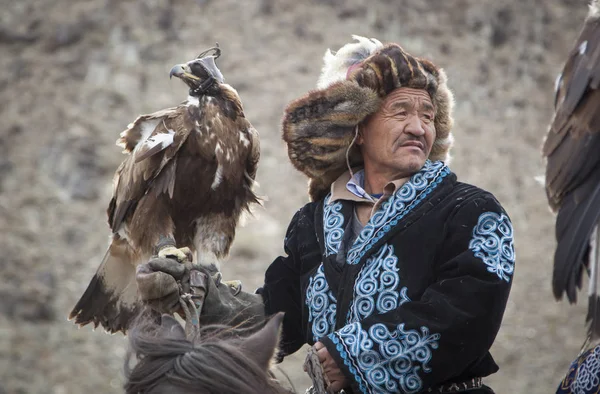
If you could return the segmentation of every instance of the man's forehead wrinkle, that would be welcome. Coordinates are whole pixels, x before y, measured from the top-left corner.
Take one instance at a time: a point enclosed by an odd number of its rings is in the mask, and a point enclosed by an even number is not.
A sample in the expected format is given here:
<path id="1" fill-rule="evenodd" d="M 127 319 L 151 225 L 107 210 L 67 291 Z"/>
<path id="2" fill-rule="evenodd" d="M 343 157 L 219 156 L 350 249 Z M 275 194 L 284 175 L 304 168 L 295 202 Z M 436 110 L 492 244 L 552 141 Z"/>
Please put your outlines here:
<path id="1" fill-rule="evenodd" d="M 387 103 L 386 108 L 386 109 L 390 110 L 403 109 L 408 109 L 414 107 L 415 103 L 415 102 L 414 98 L 401 98 L 403 99 L 394 100 Z"/>
<path id="2" fill-rule="evenodd" d="M 408 96 L 402 96 L 388 102 L 384 107 L 387 110 L 408 109 L 412 109 L 416 107 L 421 110 L 429 111 L 434 109 L 433 105 L 428 98 L 424 97 L 415 97 L 410 95 Z"/>

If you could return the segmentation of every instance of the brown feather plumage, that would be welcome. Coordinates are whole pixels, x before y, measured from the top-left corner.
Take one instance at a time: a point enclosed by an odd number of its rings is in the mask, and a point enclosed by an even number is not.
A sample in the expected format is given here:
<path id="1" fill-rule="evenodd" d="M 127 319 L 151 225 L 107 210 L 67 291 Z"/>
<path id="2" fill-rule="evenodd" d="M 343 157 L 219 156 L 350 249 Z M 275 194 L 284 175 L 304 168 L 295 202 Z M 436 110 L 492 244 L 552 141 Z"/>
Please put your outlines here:
<path id="1" fill-rule="evenodd" d="M 545 185 L 549 205 L 553 211 L 557 212 L 556 227 L 557 248 L 554 257 L 553 290 L 555 297 L 559 300 L 565 292 L 570 302 L 577 302 L 577 289 L 581 287 L 583 272 L 587 269 L 590 273 L 590 306 L 587 319 L 590 324 L 590 339 L 600 338 L 598 291 L 598 256 L 597 251 L 598 240 L 595 234 L 600 218 L 600 91 L 600 22 L 597 5 L 594 0 L 589 14 L 558 79 L 555 100 L 555 113 L 543 146 L 543 156 L 547 158 Z"/>
<path id="2" fill-rule="evenodd" d="M 231 86 L 215 81 L 207 90 L 195 95 L 191 90 L 190 97 L 178 106 L 138 117 L 121 135 L 117 143 L 128 155 L 116 171 L 113 183 L 113 195 L 107 211 L 109 225 L 113 233 L 111 245 L 104 260 L 81 299 L 69 315 L 77 324 L 84 325 L 88 323 L 101 324 L 108 332 L 126 331 L 127 325 L 140 306 L 137 296 L 134 267 L 152 257 L 158 244 L 165 238 L 174 240 L 178 248 L 189 247 L 195 254 L 196 262 L 209 265 L 218 263 L 228 254 L 241 212 L 259 200 L 252 190 L 260 153 L 258 134 L 244 115 L 240 97 Z"/>

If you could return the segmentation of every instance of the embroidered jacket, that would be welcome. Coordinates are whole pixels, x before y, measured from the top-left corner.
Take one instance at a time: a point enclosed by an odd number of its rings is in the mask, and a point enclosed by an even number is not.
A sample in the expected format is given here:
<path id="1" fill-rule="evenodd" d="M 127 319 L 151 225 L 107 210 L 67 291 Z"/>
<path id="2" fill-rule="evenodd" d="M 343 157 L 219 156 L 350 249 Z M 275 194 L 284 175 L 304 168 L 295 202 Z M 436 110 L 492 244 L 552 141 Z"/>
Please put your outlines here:
<path id="1" fill-rule="evenodd" d="M 600 344 L 580 354 L 571 364 L 569 370 L 557 389 L 556 394 L 592 394 L 600 392 Z"/>
<path id="2" fill-rule="evenodd" d="M 441 162 L 429 162 L 387 200 L 371 218 L 348 251 L 344 265 L 335 264 L 336 257 L 353 211 L 353 203 L 346 201 L 331 202 L 329 196 L 318 202 L 308 204 L 298 211 L 291 222 L 284 243 L 287 256 L 276 259 L 267 270 L 264 287 L 258 291 L 263 295 L 267 314 L 285 311 L 282 347 L 284 354 L 293 353 L 305 343 L 323 342 L 353 385 L 353 392 L 370 393 L 416 393 L 446 383 L 490 375 L 499 370 L 489 351 L 499 329 L 509 293 L 514 269 L 513 229 L 508 215 L 491 194 L 473 186 L 458 182 L 455 175 Z"/>

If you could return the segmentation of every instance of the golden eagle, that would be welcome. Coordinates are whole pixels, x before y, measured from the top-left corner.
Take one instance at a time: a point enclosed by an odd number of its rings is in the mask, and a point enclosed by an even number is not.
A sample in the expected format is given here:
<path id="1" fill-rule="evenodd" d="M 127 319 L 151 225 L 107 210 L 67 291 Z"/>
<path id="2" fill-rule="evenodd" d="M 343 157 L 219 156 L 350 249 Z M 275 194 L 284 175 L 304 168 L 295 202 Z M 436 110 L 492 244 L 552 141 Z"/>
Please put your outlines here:
<path id="1" fill-rule="evenodd" d="M 577 301 L 577 289 L 581 287 L 583 273 L 586 269 L 590 275 L 589 292 L 589 306 L 587 318 L 589 325 L 589 340 L 600 339 L 599 304 L 598 294 L 600 282 L 599 268 L 600 254 L 600 232 L 598 228 L 600 217 L 600 11 L 598 1 L 594 0 L 579 36 L 556 82 L 555 113 L 543 146 L 543 154 L 547 161 L 545 179 L 545 187 L 549 204 L 552 210 L 557 213 L 556 230 L 557 247 L 554 255 L 553 288 L 554 296 L 559 300 L 565 292 L 571 304 Z"/>
<path id="2" fill-rule="evenodd" d="M 96 326 L 101 325 L 109 332 L 126 331 L 129 322 L 139 308 L 135 278 L 136 266 L 147 261 L 152 255 L 185 257 L 185 251 L 176 248 L 190 248 L 196 262 L 218 268 L 218 262 L 228 254 L 241 212 L 258 200 L 252 189 L 259 159 L 259 140 L 257 132 L 245 116 L 240 98 L 234 88 L 225 83 L 222 75 L 215 62 L 221 52 L 218 46 L 204 52 L 196 59 L 173 67 L 169 73 L 189 85 L 189 97 L 178 106 L 139 117 L 124 130 L 117 142 L 128 156 L 117 169 L 113 182 L 113 195 L 108 208 L 108 222 L 112 232 L 111 243 L 101 264 L 86 290 L 69 315 L 79 325 L 92 323 Z"/>

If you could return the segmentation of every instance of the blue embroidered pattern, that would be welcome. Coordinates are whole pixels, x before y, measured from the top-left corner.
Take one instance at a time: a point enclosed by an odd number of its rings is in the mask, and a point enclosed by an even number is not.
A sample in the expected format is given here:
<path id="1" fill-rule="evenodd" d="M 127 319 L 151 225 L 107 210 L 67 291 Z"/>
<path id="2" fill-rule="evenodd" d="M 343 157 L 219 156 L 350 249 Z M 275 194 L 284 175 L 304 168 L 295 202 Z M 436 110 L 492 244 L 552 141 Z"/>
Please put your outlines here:
<path id="1" fill-rule="evenodd" d="M 412 176 L 395 194 L 390 197 L 372 217 L 359 235 L 354 244 L 348 253 L 347 260 L 348 264 L 357 264 L 359 261 L 372 246 L 388 232 L 410 211 L 416 206 L 441 183 L 444 177 L 450 173 L 449 168 L 441 161 L 432 162 L 427 160 L 423 168 L 417 173 Z"/>
<path id="2" fill-rule="evenodd" d="M 439 345 L 440 334 L 430 334 L 428 327 L 421 327 L 420 333 L 416 330 L 404 330 L 404 323 L 398 325 L 394 331 L 390 332 L 386 326 L 380 323 L 371 326 L 367 333 L 359 323 L 355 322 L 328 336 L 333 342 L 358 384 L 362 393 L 366 394 L 375 393 L 418 393 L 423 386 L 419 371 L 426 373 L 431 371 L 428 363 L 431 359 L 433 349 L 437 349 Z"/>
<path id="3" fill-rule="evenodd" d="M 587 351 L 576 359 L 571 365 L 567 374 L 557 389 L 557 394 L 591 394 L 600 392 L 600 345 Z"/>
<path id="4" fill-rule="evenodd" d="M 398 259 L 395 255 L 393 246 L 385 244 L 381 247 L 378 253 L 368 258 L 365 264 L 361 270 L 355 283 L 353 302 L 349 309 L 347 323 L 356 322 L 360 321 L 369 316 L 375 312 L 381 314 L 397 308 L 400 305 L 410 300 L 407 295 L 407 288 L 404 287 L 398 290 L 400 279 L 397 265 Z"/>
<path id="5" fill-rule="evenodd" d="M 325 255 L 327 256 L 338 253 L 342 240 L 344 232 L 343 226 L 344 222 L 344 218 L 341 212 L 342 207 L 342 203 L 338 201 L 332 204 L 328 203 L 330 202 L 331 194 L 329 194 L 324 201 L 324 219 L 323 217 L 324 225 L 325 247 Z"/>
<path id="6" fill-rule="evenodd" d="M 478 222 L 473 231 L 473 237 L 469 244 L 469 249 L 473 251 L 475 256 L 481 259 L 487 266 L 488 271 L 496 274 L 499 278 L 509 282 L 514 270 L 515 255 L 513 241 L 513 227 L 508 217 L 504 214 L 500 214 L 493 212 L 485 212 L 479 216 Z"/>
<path id="7" fill-rule="evenodd" d="M 335 322 L 337 304 L 337 300 L 330 289 L 324 274 L 323 264 L 321 264 L 317 270 L 314 276 L 310 278 L 306 293 L 306 297 L 305 302 L 309 311 L 308 323 L 312 323 L 312 328 L 313 338 L 315 342 L 324 336 L 332 332 Z"/>

